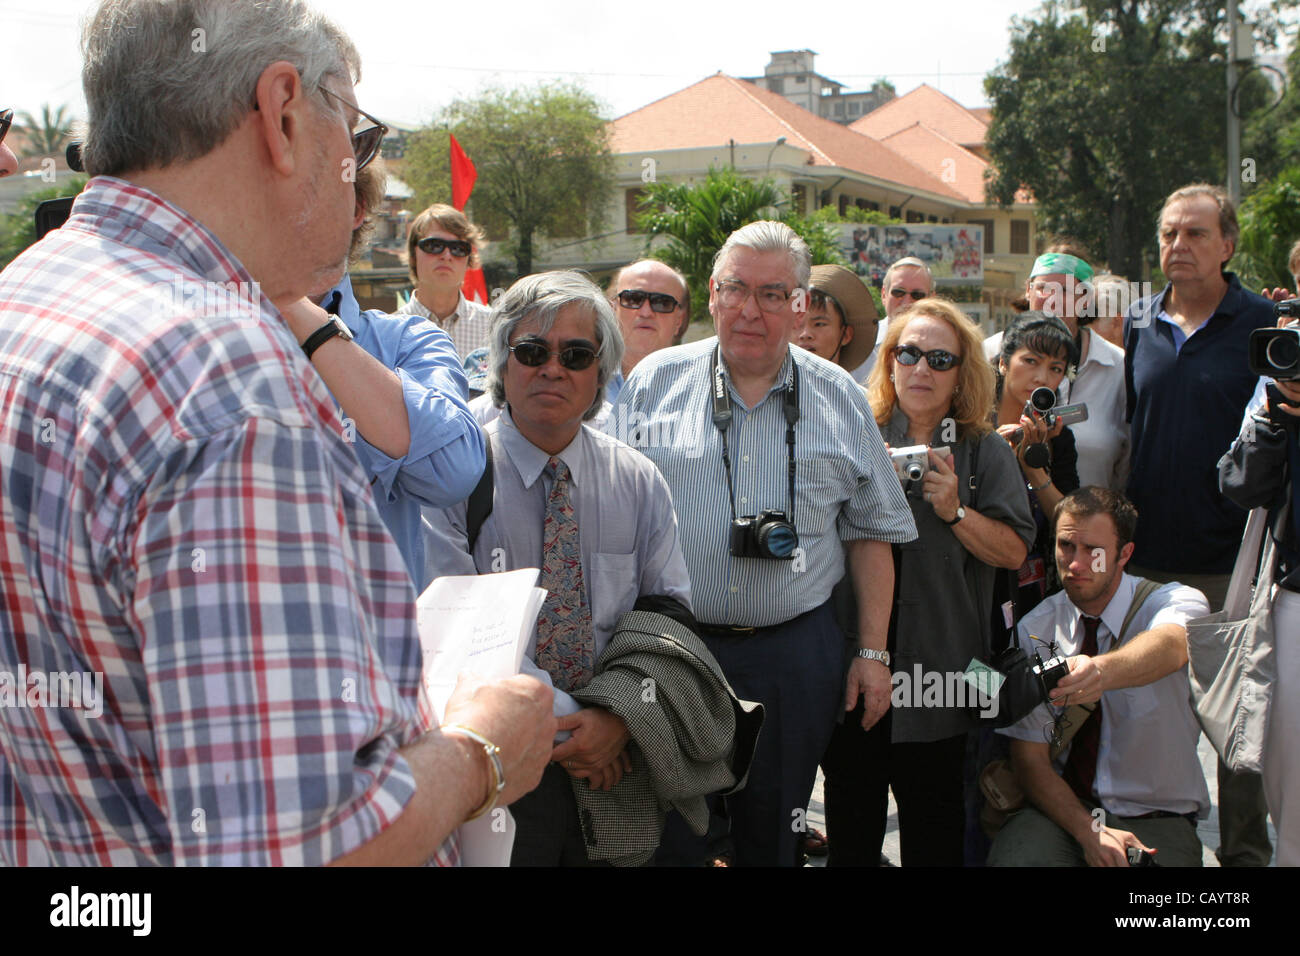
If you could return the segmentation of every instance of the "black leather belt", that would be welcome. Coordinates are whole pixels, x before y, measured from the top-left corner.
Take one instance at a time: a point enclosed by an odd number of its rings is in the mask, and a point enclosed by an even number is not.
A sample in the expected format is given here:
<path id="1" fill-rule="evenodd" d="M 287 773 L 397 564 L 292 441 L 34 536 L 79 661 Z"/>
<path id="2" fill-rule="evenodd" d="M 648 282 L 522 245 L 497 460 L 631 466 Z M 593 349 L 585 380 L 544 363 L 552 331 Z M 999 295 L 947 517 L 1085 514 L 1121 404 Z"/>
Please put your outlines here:
<path id="1" fill-rule="evenodd" d="M 1179 813 L 1167 811 L 1152 811 L 1147 813 L 1127 818 L 1126 819 L 1180 818 L 1187 820 L 1195 828 L 1198 823 L 1198 814 L 1195 810 L 1187 813 Z"/>
<path id="2" fill-rule="evenodd" d="M 720 625 L 697 622 L 697 632 L 704 636 L 723 638 L 737 638 L 750 637 L 757 634 L 787 627 L 800 621 L 820 611 L 827 604 L 823 604 L 784 622 L 765 626 L 750 626 Z"/>

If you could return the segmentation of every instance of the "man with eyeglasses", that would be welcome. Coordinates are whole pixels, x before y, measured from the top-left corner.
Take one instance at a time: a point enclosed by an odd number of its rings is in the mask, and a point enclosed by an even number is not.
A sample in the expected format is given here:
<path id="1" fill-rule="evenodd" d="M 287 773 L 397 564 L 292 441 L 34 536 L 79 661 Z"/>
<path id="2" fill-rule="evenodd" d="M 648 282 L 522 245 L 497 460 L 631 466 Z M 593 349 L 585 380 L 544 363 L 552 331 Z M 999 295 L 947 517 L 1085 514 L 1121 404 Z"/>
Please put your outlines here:
<path id="1" fill-rule="evenodd" d="M 540 788 L 510 807 L 519 827 L 511 861 L 514 866 L 578 866 L 609 859 L 589 843 L 574 794 L 575 785 L 609 791 L 632 767 L 628 724 L 608 708 L 582 705 L 576 697 L 593 678 L 594 667 L 611 639 L 617 619 L 645 595 L 669 598 L 689 610 L 691 593 L 668 486 L 646 457 L 588 425 L 603 405 L 603 389 L 620 364 L 624 348 L 611 304 L 595 285 L 575 272 L 548 272 L 519 279 L 496 303 L 486 394 L 502 412 L 485 427 L 492 448 L 492 510 L 474 528 L 468 503 L 426 513 L 430 572 L 434 577 L 541 568 L 540 586 L 548 590 L 533 644 L 525 654 L 525 671 L 553 685 L 560 729 L 573 734 L 556 747 Z"/>
<path id="2" fill-rule="evenodd" d="M 811 267 L 808 247 L 786 224 L 758 221 L 734 232 L 715 256 L 709 302 L 718 337 L 651 354 L 634 369 L 619 397 L 614 418 L 645 422 L 630 442 L 655 462 L 672 490 L 702 636 L 739 696 L 765 704 L 767 717 L 745 790 L 726 799 L 737 865 L 795 866 L 798 838 L 820 758 L 847 697 L 854 702 L 865 687 L 874 646 L 884 647 L 892 598 L 893 566 L 890 543 L 912 540 L 917 531 L 864 394 L 841 368 L 791 344 L 805 316 Z M 831 589 L 844 574 L 847 560 L 858 604 L 859 655 L 845 676 L 844 641 L 830 604 Z M 706 850 L 677 827 L 670 841 L 672 862 L 696 862 Z"/>
<path id="3" fill-rule="evenodd" d="M 339 280 L 357 207 L 353 178 L 378 149 L 378 135 L 360 131 L 352 88 L 360 57 L 340 29 L 298 0 L 103 0 L 85 22 L 83 81 L 90 119 L 82 156 L 91 178 L 62 229 L 53 230 L 0 273 L 0 376 L 7 402 L 0 448 L 6 474 L 0 499 L 0 660 L 36 674 L 76 673 L 102 683 L 102 713 L 64 699 L 62 710 L 0 707 L 0 865 L 294 865 L 331 863 L 457 863 L 456 826 L 528 791 L 540 779 L 555 728 L 548 689 L 526 677 L 458 688 L 439 728 L 424 701 L 412 582 L 378 511 L 336 405 L 306 351 L 334 349 L 343 332 L 330 322 L 299 343 L 279 308 Z M 212 54 L 196 54 L 176 37 L 202 29 Z"/>
<path id="4" fill-rule="evenodd" d="M 886 317 L 879 322 L 877 329 L 876 345 L 883 341 L 891 319 L 917 301 L 934 294 L 934 280 L 927 264 L 917 257 L 904 257 L 891 264 L 882 281 L 881 296 Z M 864 385 L 876 361 L 878 349 L 873 349 L 865 361 L 852 372 L 854 379 Z"/>
<path id="5" fill-rule="evenodd" d="M 410 226 L 407 239 L 408 266 L 414 289 L 410 298 L 400 311 L 425 318 L 449 335 L 462 361 L 474 350 L 488 346 L 490 341 L 490 306 L 467 300 L 461 290 L 468 268 L 478 268 L 483 234 L 462 212 L 447 204 L 434 204 L 415 217 Z"/>
<path id="6" fill-rule="evenodd" d="M 643 259 L 625 266 L 616 273 L 608 285 L 608 294 L 616 309 L 625 347 L 622 366 L 606 387 L 606 401 L 616 401 L 628 374 L 646 356 L 656 351 L 680 343 L 690 321 L 689 291 L 685 277 L 664 263 L 651 259 Z"/>

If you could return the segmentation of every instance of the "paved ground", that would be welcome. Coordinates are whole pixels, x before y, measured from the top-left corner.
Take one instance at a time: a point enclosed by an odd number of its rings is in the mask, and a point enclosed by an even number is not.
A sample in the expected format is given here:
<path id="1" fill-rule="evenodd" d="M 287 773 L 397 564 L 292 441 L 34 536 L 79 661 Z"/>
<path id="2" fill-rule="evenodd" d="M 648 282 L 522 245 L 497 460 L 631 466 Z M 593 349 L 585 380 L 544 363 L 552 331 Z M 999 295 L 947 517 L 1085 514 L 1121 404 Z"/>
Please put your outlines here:
<path id="1" fill-rule="evenodd" d="M 1219 843 L 1217 796 L 1216 758 L 1213 749 L 1206 738 L 1201 736 L 1198 752 L 1205 773 L 1212 806 L 1208 819 L 1201 821 L 1198 827 L 1198 834 L 1203 845 L 1203 864 L 1208 867 L 1215 867 L 1219 865 L 1214 853 Z M 883 852 L 897 865 L 900 860 L 897 812 L 891 792 L 889 804 L 889 816 Z M 822 788 L 823 779 L 819 771 L 808 816 L 809 824 L 826 833 Z M 825 866 L 825 857 L 810 861 L 810 866 Z M 1270 820 L 1269 831 L 1271 840 L 1277 838 Z M 827 838 L 833 840 L 833 834 Z"/>

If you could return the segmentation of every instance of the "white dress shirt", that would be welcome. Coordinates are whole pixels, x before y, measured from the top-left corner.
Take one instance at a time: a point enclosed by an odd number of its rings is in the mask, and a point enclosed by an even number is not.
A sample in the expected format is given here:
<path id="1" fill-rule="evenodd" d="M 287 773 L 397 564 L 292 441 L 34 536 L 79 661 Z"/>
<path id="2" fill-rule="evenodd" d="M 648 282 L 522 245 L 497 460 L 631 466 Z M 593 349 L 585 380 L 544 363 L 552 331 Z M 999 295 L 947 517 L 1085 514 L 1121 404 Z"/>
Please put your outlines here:
<path id="1" fill-rule="evenodd" d="M 1195 811 L 1202 819 L 1208 814 L 1210 803 L 1203 770 L 1196 755 L 1200 729 L 1190 705 L 1190 684 L 1185 667 L 1147 685 L 1107 691 L 1102 695 L 1102 717 L 1095 783 L 1096 796 L 1103 807 L 1118 817 L 1137 817 L 1157 810 L 1182 814 Z M 1082 614 L 1063 590 L 1043 601 L 1020 622 L 1017 629 L 1022 647 L 1032 658 L 1035 647 L 1047 658 L 1046 648 L 1031 637 L 1054 641 L 1064 656 L 1078 655 L 1083 642 Z M 1173 581 L 1151 594 L 1130 623 L 1126 640 L 1158 626 L 1171 623 L 1185 627 L 1189 620 L 1210 613 L 1206 598 L 1196 590 Z M 1139 579 L 1125 573 L 1117 590 L 1101 616 L 1097 631 L 1098 651 L 1103 654 L 1110 650 L 1132 603 Z M 1048 743 L 1055 708 L 1043 703 L 1024 719 L 998 732 L 1020 740 Z M 1054 763 L 1058 773 L 1062 771 L 1070 753 L 1067 746 Z"/>

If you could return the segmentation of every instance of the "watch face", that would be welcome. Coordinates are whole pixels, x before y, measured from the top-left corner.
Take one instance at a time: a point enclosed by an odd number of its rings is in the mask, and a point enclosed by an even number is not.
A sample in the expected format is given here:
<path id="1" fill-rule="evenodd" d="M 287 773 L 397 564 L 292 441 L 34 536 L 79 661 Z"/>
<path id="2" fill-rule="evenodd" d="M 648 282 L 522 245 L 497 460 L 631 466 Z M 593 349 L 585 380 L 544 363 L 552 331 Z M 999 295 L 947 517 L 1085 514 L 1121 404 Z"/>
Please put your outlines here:
<path id="1" fill-rule="evenodd" d="M 339 331 L 339 335 L 346 340 L 351 341 L 355 338 L 351 331 L 343 320 L 337 316 L 333 316 L 334 323 Z"/>

